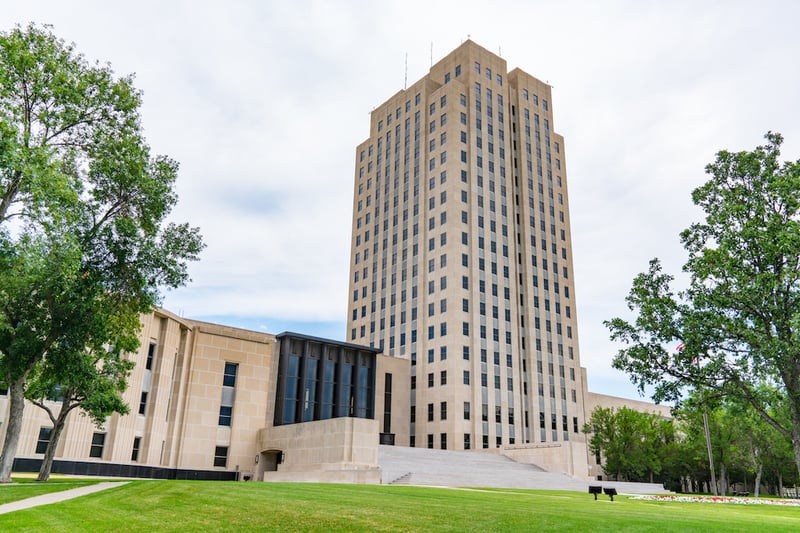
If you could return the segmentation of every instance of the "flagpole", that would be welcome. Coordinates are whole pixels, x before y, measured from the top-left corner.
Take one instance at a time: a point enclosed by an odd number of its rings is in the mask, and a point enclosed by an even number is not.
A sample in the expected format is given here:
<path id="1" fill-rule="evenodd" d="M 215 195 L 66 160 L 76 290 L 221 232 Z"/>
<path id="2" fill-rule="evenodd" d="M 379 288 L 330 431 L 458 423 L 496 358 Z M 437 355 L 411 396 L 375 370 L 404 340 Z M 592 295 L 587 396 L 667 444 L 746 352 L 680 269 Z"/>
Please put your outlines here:
<path id="1" fill-rule="evenodd" d="M 710 436 L 708 419 L 707 408 L 705 404 L 705 390 L 703 393 L 704 398 L 703 417 L 705 437 L 708 455 L 711 478 L 712 490 L 714 496 L 718 496 L 717 484 L 716 480 Z"/>
<path id="2" fill-rule="evenodd" d="M 708 411 L 706 401 L 706 392 L 704 388 L 702 392 L 703 416 L 704 432 L 707 450 L 711 480 L 712 492 L 714 496 L 718 496 L 718 491 L 713 456 L 710 435 L 708 417 Z M 685 348 L 685 343 L 680 343 L 676 349 L 681 353 Z M 699 356 L 696 361 L 699 370 L 700 368 Z"/>

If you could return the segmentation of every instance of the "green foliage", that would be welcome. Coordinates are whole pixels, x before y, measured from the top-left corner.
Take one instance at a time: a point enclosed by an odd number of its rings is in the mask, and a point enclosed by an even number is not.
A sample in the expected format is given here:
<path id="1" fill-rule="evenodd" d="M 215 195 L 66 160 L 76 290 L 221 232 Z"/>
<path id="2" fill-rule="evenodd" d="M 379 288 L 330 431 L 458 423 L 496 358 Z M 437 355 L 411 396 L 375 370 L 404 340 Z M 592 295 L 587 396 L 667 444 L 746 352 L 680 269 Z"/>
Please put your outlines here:
<path id="1" fill-rule="evenodd" d="M 0 481 L 8 481 L 9 466 L 15 452 L 23 393 L 36 400 L 56 383 L 76 393 L 85 412 L 99 420 L 105 411 L 125 409 L 113 396 L 123 390 L 128 370 L 120 361 L 119 352 L 136 350 L 140 316 L 158 303 L 160 288 L 180 286 L 188 280 L 187 263 L 197 259 L 203 245 L 198 229 L 165 221 L 178 199 L 174 191 L 178 164 L 165 156 L 152 156 L 142 134 L 139 113 L 141 98 L 130 76 L 116 78 L 109 66 L 92 65 L 47 29 L 32 25 L 0 34 L 0 294 L 0 378 L 9 384 L 11 413 L 0 466 Z M 28 378 L 35 378 L 35 387 L 28 389 Z M 110 353 L 103 348 L 108 345 L 116 347 Z"/>
<path id="2" fill-rule="evenodd" d="M 685 461 L 685 466 L 682 474 L 701 481 L 709 481 L 708 460 L 702 418 L 703 411 L 707 412 L 714 461 L 722 488 L 738 482 L 748 482 L 748 491 L 758 493 L 761 485 L 768 486 L 770 493 L 778 494 L 780 486 L 790 486 L 798 481 L 798 472 L 793 466 L 793 455 L 790 441 L 770 424 L 749 404 L 734 397 L 722 398 L 694 393 L 690 395 L 676 414 L 680 438 L 680 449 Z M 772 401 L 766 407 L 771 416 L 788 424 L 788 412 L 785 402 L 774 388 L 771 393 Z M 764 398 L 770 396 L 770 391 L 761 391 Z M 727 475 L 727 479 L 723 479 L 723 473 Z"/>
<path id="3" fill-rule="evenodd" d="M 664 471 L 671 459 L 675 437 L 671 420 L 666 420 L 656 414 L 644 413 L 625 407 L 619 409 L 600 407 L 596 407 L 584 427 L 584 432 L 591 435 L 589 442 L 591 452 L 602 457 L 604 472 L 619 480 L 651 482 Z"/>
<path id="4" fill-rule="evenodd" d="M 800 162 L 779 162 L 782 136 L 768 132 L 766 145 L 749 152 L 718 152 L 716 161 L 705 169 L 712 178 L 693 192 L 693 202 L 705 211 L 705 221 L 693 224 L 680 235 L 689 256 L 683 270 L 691 276 L 686 290 L 676 294 L 671 287 L 673 276 L 663 273 L 659 260 L 652 260 L 648 271 L 637 276 L 627 299 L 629 309 L 637 315 L 633 323 L 619 318 L 605 322 L 613 339 L 625 344 L 614 359 L 614 367 L 628 373 L 641 390 L 653 384 L 656 400 L 680 400 L 689 388 L 705 389 L 749 403 L 761 417 L 794 443 L 796 465 L 800 471 L 800 286 Z M 768 389 L 776 387 L 786 399 L 790 418 L 782 420 L 770 414 Z M 686 346 L 681 350 L 674 349 L 680 342 Z"/>

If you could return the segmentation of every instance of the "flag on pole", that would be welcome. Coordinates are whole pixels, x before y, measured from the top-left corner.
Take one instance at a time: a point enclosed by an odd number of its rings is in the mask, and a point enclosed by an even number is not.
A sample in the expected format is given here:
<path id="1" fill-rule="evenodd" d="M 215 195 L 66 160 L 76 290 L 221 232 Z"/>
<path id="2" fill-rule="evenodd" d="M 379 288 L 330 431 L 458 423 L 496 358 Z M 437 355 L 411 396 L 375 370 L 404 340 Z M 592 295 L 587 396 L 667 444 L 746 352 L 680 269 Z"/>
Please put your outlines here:
<path id="1" fill-rule="evenodd" d="M 676 348 L 676 349 L 678 352 L 682 352 L 685 348 L 685 344 L 684 343 L 680 343 Z"/>

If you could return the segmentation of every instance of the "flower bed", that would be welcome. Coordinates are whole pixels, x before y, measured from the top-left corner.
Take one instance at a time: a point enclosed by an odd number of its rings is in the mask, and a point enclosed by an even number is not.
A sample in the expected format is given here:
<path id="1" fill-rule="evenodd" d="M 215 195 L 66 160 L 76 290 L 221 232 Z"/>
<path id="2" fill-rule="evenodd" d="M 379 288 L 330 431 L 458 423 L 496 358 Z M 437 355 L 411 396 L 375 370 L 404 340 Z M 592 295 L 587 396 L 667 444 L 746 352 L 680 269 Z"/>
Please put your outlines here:
<path id="1" fill-rule="evenodd" d="M 685 502 L 708 503 L 738 504 L 751 505 L 771 505 L 794 506 L 800 506 L 800 500 L 790 499 L 776 499 L 762 498 L 740 497 L 716 496 L 700 496 L 670 495 L 636 495 L 629 499 L 644 500 L 666 502 Z"/>

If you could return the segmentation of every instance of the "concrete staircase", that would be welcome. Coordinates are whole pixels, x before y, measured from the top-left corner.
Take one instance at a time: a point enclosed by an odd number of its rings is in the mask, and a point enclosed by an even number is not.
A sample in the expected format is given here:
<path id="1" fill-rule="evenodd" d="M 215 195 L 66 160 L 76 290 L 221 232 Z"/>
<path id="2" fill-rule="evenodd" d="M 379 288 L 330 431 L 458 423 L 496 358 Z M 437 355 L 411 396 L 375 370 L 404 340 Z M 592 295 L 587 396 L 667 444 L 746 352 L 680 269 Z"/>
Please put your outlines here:
<path id="1" fill-rule="evenodd" d="M 659 484 L 605 481 L 593 482 L 578 479 L 559 473 L 547 472 L 534 465 L 518 463 L 503 455 L 478 451 L 453 451 L 381 445 L 379 449 L 379 463 L 382 470 L 382 484 L 503 488 L 517 488 L 551 490 L 566 490 L 587 492 L 590 484 L 616 488 L 620 494 L 660 494 L 669 493 Z"/>

